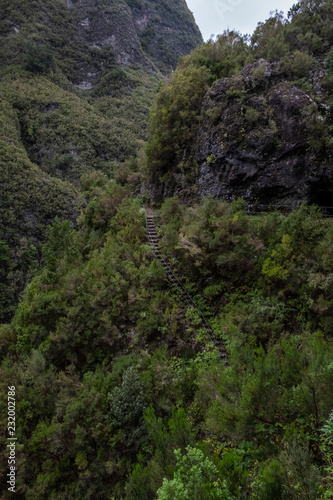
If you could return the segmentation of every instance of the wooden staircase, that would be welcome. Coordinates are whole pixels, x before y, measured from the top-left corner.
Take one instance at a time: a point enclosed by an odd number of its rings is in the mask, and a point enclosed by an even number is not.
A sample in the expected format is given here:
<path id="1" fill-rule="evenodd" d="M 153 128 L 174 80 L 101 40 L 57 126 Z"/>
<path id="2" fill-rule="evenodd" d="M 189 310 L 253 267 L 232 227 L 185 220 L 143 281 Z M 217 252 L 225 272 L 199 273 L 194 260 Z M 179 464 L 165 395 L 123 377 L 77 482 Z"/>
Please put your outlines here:
<path id="1" fill-rule="evenodd" d="M 170 267 L 162 256 L 158 244 L 159 241 L 154 221 L 154 215 L 146 213 L 146 226 L 148 239 L 150 244 L 154 249 L 156 257 L 162 264 L 166 272 L 167 278 L 171 286 L 177 288 L 180 292 L 185 303 L 190 307 L 194 307 L 198 313 L 200 317 L 202 325 L 207 331 L 212 344 L 219 349 L 221 357 L 227 357 L 227 353 L 224 345 L 216 339 L 213 332 L 206 319 L 195 302 L 188 293 L 182 284 L 175 275 Z"/>

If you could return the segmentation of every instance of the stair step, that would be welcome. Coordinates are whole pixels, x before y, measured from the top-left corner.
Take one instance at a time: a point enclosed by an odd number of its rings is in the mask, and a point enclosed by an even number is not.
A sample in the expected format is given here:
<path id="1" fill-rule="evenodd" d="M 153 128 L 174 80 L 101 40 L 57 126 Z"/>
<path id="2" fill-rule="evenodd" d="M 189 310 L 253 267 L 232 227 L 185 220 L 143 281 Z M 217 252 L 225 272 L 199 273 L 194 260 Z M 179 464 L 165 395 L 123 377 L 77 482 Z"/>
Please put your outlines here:
<path id="1" fill-rule="evenodd" d="M 146 215 L 147 229 L 147 233 L 148 239 L 150 243 L 154 248 L 156 257 L 161 263 L 166 272 L 167 278 L 170 284 L 170 286 L 176 288 L 179 292 L 184 301 L 189 307 L 193 307 L 197 309 L 197 306 L 190 296 L 185 290 L 181 284 L 174 275 L 172 271 L 169 266 L 161 255 L 160 251 L 158 247 L 159 242 L 159 238 L 155 227 L 153 215 Z M 220 356 L 223 358 L 228 358 L 228 355 L 226 351 L 225 346 L 220 344 L 220 341 L 217 341 L 212 330 L 209 326 L 207 322 L 198 309 L 201 319 L 202 326 L 208 330 L 208 334 L 213 345 L 219 348 L 220 352 Z"/>

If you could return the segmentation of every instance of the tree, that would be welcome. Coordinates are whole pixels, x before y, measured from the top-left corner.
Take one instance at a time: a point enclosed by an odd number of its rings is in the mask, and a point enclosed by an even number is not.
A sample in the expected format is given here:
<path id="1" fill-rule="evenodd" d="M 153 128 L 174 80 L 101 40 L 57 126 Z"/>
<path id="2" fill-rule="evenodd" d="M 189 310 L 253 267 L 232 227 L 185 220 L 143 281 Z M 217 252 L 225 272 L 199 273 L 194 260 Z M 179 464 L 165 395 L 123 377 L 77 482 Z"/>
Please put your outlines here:
<path id="1" fill-rule="evenodd" d="M 116 387 L 109 393 L 108 397 L 110 404 L 109 420 L 110 420 L 115 429 L 123 431 L 126 444 L 130 446 L 136 443 L 142 436 L 145 432 L 145 425 L 143 417 L 143 412 L 147 406 L 143 384 L 135 368 L 132 366 L 124 372 L 122 383 L 120 387 Z"/>
<path id="2" fill-rule="evenodd" d="M 50 67 L 53 60 L 53 56 L 48 45 L 44 44 L 39 45 L 30 45 L 28 49 L 28 59 L 26 65 L 26 69 L 34 73 L 46 73 Z"/>
<path id="3" fill-rule="evenodd" d="M 157 492 L 157 498 L 160 500 L 200 500 L 204 499 L 219 500 L 217 499 L 229 500 L 233 499 L 232 498 L 224 481 L 223 484 L 218 478 L 218 471 L 215 465 L 204 454 L 201 450 L 187 446 L 186 450 L 187 454 L 182 456 L 180 449 L 174 451 L 178 461 L 173 480 L 164 479 L 162 487 Z"/>

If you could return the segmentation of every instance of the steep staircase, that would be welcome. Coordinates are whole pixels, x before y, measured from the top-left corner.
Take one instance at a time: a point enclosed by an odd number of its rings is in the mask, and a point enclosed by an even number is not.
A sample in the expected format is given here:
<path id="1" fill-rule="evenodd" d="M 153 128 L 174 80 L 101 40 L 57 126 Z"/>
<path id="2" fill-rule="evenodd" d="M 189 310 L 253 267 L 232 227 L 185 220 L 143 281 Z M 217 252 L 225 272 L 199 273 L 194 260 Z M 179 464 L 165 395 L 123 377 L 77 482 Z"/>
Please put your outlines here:
<path id="1" fill-rule="evenodd" d="M 213 332 L 206 319 L 195 302 L 175 275 L 170 267 L 162 256 L 158 244 L 159 241 L 154 221 L 154 215 L 146 212 L 146 226 L 148 239 L 150 244 L 154 249 L 156 257 L 162 264 L 166 272 L 167 278 L 171 286 L 177 288 L 180 292 L 184 301 L 188 306 L 196 309 L 200 317 L 202 325 L 207 331 L 210 339 L 215 348 L 216 346 L 220 352 L 221 357 L 227 358 L 227 353 L 224 345 L 216 339 Z"/>

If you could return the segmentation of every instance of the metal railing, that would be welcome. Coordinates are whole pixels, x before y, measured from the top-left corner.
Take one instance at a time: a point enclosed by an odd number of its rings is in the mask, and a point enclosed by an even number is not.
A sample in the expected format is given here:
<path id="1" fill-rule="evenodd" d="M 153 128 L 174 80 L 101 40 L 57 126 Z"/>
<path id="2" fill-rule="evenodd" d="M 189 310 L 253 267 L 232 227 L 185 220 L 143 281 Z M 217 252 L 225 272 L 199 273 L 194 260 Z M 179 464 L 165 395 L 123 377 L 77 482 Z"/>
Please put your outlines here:
<path id="1" fill-rule="evenodd" d="M 262 204 L 248 205 L 245 209 L 246 213 L 250 215 L 253 214 L 257 214 L 271 212 L 276 211 L 274 210 L 281 211 L 282 213 L 286 212 L 288 213 L 300 208 L 300 206 L 297 207 L 289 204 L 285 204 L 281 203 L 282 204 Z M 321 206 L 317 205 L 319 209 L 321 209 L 323 217 L 333 217 L 333 206 Z"/>
<path id="2" fill-rule="evenodd" d="M 156 229 L 153 220 L 154 216 L 152 215 L 148 216 L 145 210 L 146 220 L 146 226 L 147 234 L 149 242 L 154 249 L 156 257 L 162 264 L 167 273 L 168 278 L 170 282 L 174 285 L 181 291 L 182 295 L 186 302 L 190 307 L 194 307 L 199 315 L 202 324 L 207 331 L 210 339 L 214 347 L 216 347 L 217 341 L 214 334 L 212 329 L 209 325 L 205 317 L 200 309 L 198 305 L 188 293 L 184 286 L 176 276 L 161 254 L 157 244 L 158 238 Z M 225 353 L 220 353 L 222 357 L 226 357 L 228 355 Z"/>

